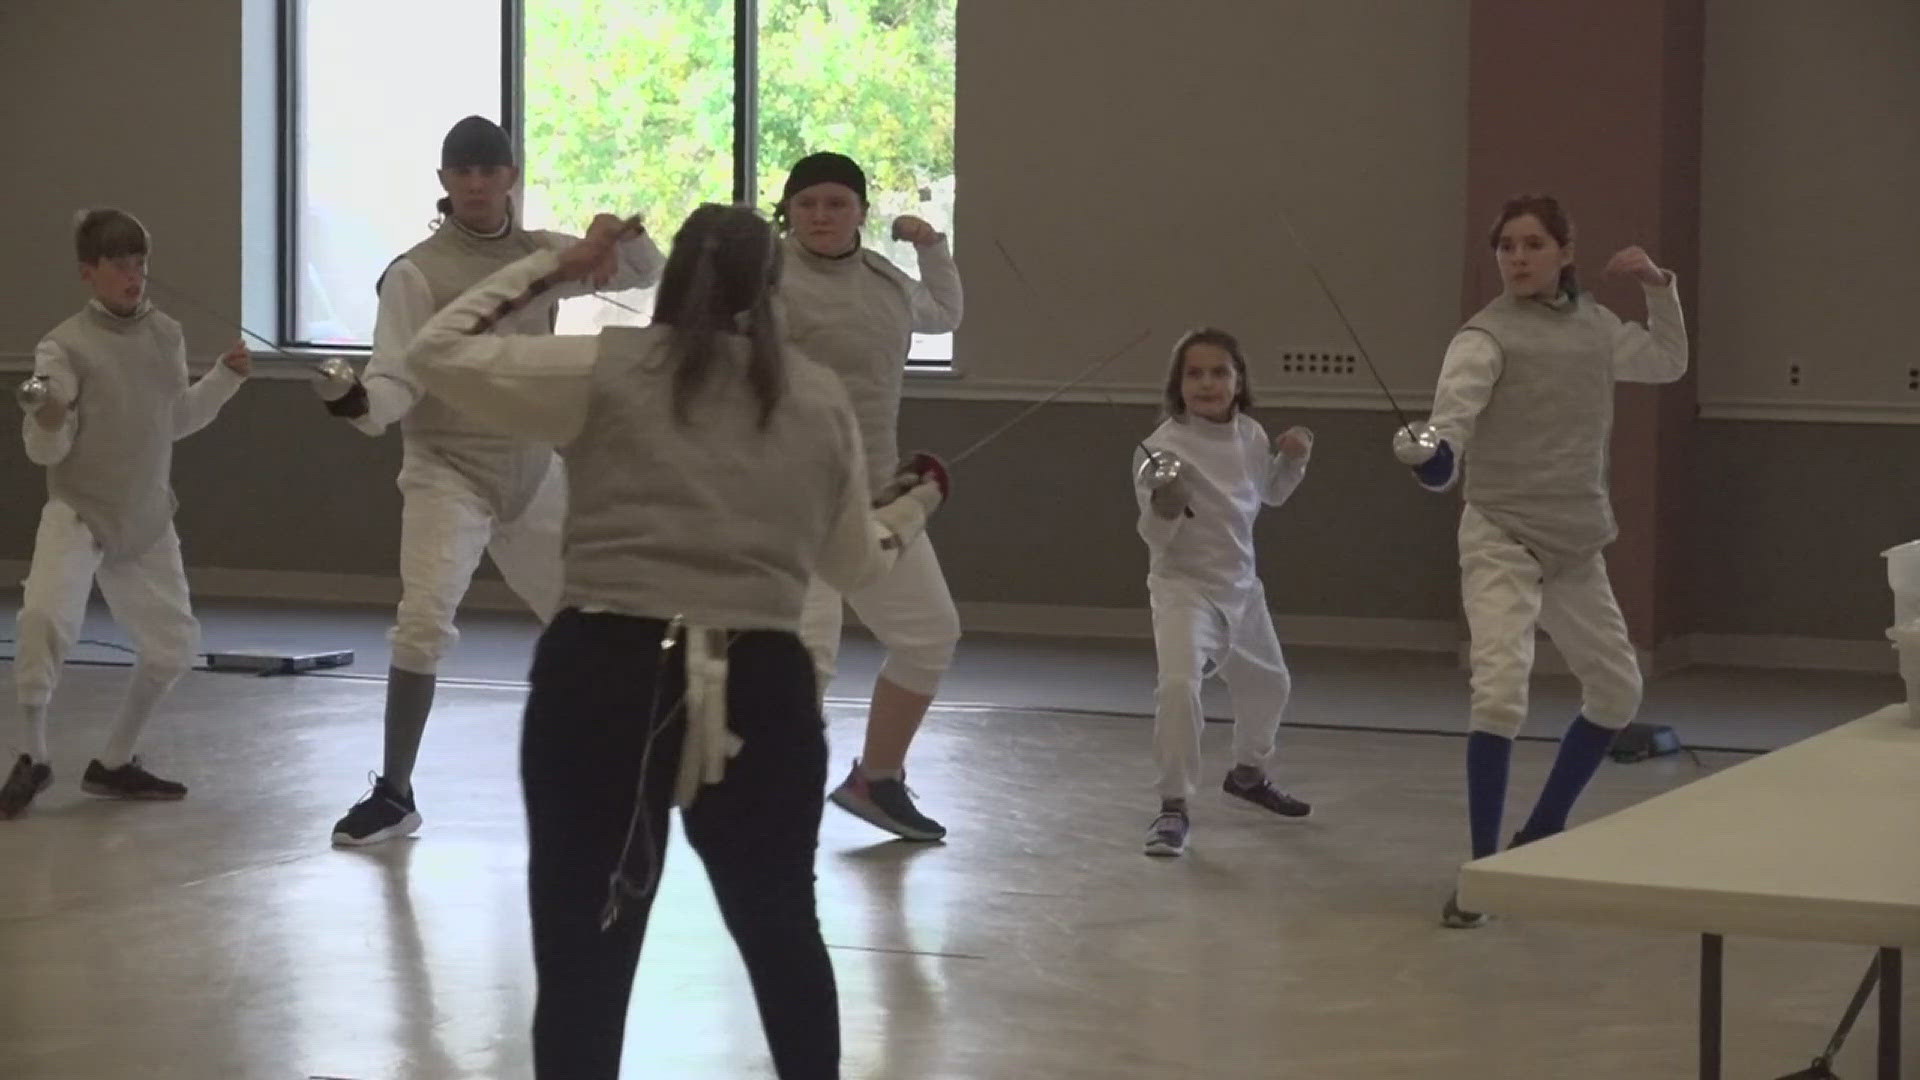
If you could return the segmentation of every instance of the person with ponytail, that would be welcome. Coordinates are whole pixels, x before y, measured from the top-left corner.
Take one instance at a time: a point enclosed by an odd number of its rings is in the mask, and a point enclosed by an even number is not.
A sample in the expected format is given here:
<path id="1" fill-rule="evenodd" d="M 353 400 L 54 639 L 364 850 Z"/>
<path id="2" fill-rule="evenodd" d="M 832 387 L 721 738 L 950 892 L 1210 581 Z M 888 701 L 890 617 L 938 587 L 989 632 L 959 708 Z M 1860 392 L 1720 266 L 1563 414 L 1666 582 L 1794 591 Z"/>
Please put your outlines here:
<path id="1" fill-rule="evenodd" d="M 782 316 L 791 342 L 840 376 L 852 399 L 867 452 L 868 481 L 876 492 L 886 486 L 899 455 L 897 428 L 905 369 L 912 333 L 944 333 L 959 327 L 963 306 L 962 285 L 946 236 L 923 219 L 903 214 L 890 225 L 893 237 L 914 244 L 923 280 L 916 281 L 860 240 L 868 216 L 867 179 L 859 164 L 839 153 L 821 152 L 802 158 L 791 170 L 774 217 L 785 233 Z M 958 614 L 930 539 L 924 538 L 902 554 L 892 574 L 860 591 L 849 593 L 817 580 L 809 590 L 801 632 L 814 657 L 822 692 L 835 673 L 844 608 L 850 605 L 887 653 L 873 688 L 862 752 L 830 797 L 837 806 L 903 839 L 926 842 L 944 839 L 946 828 L 920 811 L 906 785 L 905 758 L 956 650 L 960 634 Z"/>
<path id="2" fill-rule="evenodd" d="M 1473 859 L 1497 852 L 1513 742 L 1525 721 L 1537 630 L 1546 630 L 1583 686 L 1583 709 L 1567 728 L 1545 786 L 1512 846 L 1558 834 L 1618 731 L 1635 717 L 1642 699 L 1642 680 L 1636 653 L 1608 579 L 1603 551 L 1618 535 L 1607 488 L 1615 382 L 1670 383 L 1685 376 L 1689 353 L 1675 277 L 1635 245 L 1621 250 L 1606 265 L 1607 274 L 1631 276 L 1641 284 L 1648 312 L 1647 326 L 1621 320 L 1577 285 L 1573 226 L 1556 198 L 1530 194 L 1507 201 L 1488 235 L 1505 290 L 1462 326 L 1445 353 L 1430 421 L 1395 432 L 1394 451 L 1425 489 L 1445 493 L 1465 474 L 1465 506 L 1458 532 L 1463 598 L 1471 639 L 1472 698 L 1467 756 L 1469 831 Z M 1443 925 L 1466 929 L 1484 924 L 1484 915 L 1460 909 L 1456 893 L 1442 906 Z"/>
<path id="3" fill-rule="evenodd" d="M 630 987 L 667 844 L 670 807 L 676 806 L 750 976 L 777 1076 L 812 1080 L 840 1075 L 836 982 L 816 917 L 814 860 L 824 802 L 827 754 L 812 660 L 797 633 L 810 579 L 853 592 L 888 574 L 946 496 L 945 468 L 926 455 L 895 469 L 875 500 L 854 408 L 836 375 L 784 344 L 773 304 L 783 265 L 774 231 L 750 209 L 709 204 L 696 209 L 673 238 L 650 327 L 607 327 L 594 336 L 472 334 L 477 321 L 548 280 L 597 281 L 611 273 L 620 222 L 605 216 L 566 252 L 539 251 L 492 274 L 429 321 L 410 351 L 412 371 L 428 390 L 493 429 L 559 448 L 568 484 L 562 607 L 538 643 L 524 721 L 521 768 L 528 819 L 530 904 L 538 993 L 533 1029 L 535 1075 L 543 1080 L 611 1080 L 618 1074 Z"/>
<path id="4" fill-rule="evenodd" d="M 402 594 L 396 616 L 384 714 L 383 766 L 366 794 L 333 826 L 333 844 L 362 847 L 412 833 L 423 824 L 411 779 L 435 694 L 438 664 L 459 638 L 453 619 L 484 553 L 490 553 L 504 580 L 543 623 L 555 612 L 560 584 L 560 523 L 567 494 L 550 446 L 503 436 L 425 391 L 404 363 L 407 347 L 426 320 L 488 274 L 538 251 L 562 250 L 576 241 L 569 235 L 520 228 L 510 194 L 520 175 L 507 133 L 491 120 L 471 115 L 452 126 L 443 141 L 438 179 L 446 192 L 434 233 L 391 262 L 376 286 L 380 298 L 371 358 L 364 375 L 343 393 L 319 383 L 329 412 L 374 437 L 399 422 L 405 443 L 398 485 L 404 497 L 399 560 Z M 662 255 L 643 231 L 632 231 L 621 244 L 610 289 L 650 287 L 658 279 Z M 570 284 L 523 308 L 500 328 L 504 333 L 550 333 L 559 300 L 591 290 Z"/>

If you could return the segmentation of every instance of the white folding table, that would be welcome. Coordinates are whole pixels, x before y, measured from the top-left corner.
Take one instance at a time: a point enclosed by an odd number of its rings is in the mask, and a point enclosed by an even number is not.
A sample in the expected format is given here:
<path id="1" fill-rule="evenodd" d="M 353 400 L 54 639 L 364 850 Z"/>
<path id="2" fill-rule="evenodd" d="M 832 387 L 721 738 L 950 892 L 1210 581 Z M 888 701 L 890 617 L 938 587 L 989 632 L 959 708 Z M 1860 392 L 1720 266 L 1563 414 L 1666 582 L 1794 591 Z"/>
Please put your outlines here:
<path id="1" fill-rule="evenodd" d="M 1722 950 L 1727 934 L 1860 945 L 1879 949 L 1879 1077 L 1894 1080 L 1900 1076 L 1901 965 L 1903 948 L 1920 944 L 1920 730 L 1903 704 L 1877 712 L 1543 841 L 1470 863 L 1461 871 L 1460 906 L 1494 914 L 1695 932 L 1701 934 L 1700 1077 L 1719 1080 L 1722 1039 Z"/>

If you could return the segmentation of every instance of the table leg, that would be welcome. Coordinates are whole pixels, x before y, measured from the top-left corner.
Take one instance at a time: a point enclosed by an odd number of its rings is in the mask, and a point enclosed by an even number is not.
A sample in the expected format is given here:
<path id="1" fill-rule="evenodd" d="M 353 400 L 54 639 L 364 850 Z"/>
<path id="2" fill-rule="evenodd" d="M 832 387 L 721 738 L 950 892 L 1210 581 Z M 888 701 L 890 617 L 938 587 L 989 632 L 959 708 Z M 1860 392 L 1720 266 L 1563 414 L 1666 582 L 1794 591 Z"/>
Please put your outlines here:
<path id="1" fill-rule="evenodd" d="M 1723 962 L 1724 940 L 1720 934 L 1702 934 L 1701 944 L 1699 1016 L 1699 1080 L 1721 1080 L 1723 998 Z"/>
<path id="2" fill-rule="evenodd" d="M 1878 1076 L 1883 1080 L 1898 1080 L 1901 1075 L 1902 1042 L 1902 950 L 1895 948 L 1882 948 L 1879 954 L 1879 999 L 1880 1007 Z"/>

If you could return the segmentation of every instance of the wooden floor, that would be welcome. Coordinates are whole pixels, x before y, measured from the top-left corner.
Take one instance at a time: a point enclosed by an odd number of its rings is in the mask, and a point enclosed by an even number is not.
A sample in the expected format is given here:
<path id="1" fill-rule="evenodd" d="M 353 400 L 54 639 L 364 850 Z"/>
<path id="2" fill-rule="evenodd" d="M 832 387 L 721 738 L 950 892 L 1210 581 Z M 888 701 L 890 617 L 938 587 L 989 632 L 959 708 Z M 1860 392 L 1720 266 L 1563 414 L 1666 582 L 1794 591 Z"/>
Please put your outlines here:
<path id="1" fill-rule="evenodd" d="M 1504 921 L 1470 932 L 1440 930 L 1434 919 L 1464 852 L 1459 739 L 1350 730 L 1285 730 L 1278 780 L 1316 805 L 1310 820 L 1285 821 L 1210 794 L 1198 800 L 1190 855 L 1163 862 L 1139 854 L 1151 811 L 1148 724 L 1138 719 L 997 709 L 936 710 L 916 750 L 910 779 L 925 808 L 953 830 L 944 846 L 902 846 L 830 808 L 818 856 L 822 915 L 840 986 L 847 1078 L 1349 1077 L 1404 1078 L 1686 1077 L 1692 1073 L 1695 950 L 1690 937 Z M 516 689 L 444 687 L 416 780 L 426 826 L 418 838 L 361 854 L 330 850 L 327 833 L 379 763 L 380 682 L 190 674 L 157 720 L 144 750 L 155 770 L 193 785 L 183 804 L 130 806 L 87 800 L 77 776 L 101 743 L 125 672 L 74 666 L 56 707 L 54 787 L 0 836 L 0 1077 L 10 1080 L 526 1077 L 532 988 L 524 904 L 524 833 L 514 761 L 521 693 Z M 676 837 L 633 999 L 625 1076 L 685 1080 L 770 1076 L 750 994 L 695 862 Z M 1729 1077 L 1770 1078 L 1804 1067 L 1823 1043 L 1868 957 L 1847 949 L 1740 941 L 1729 943 Z M 1581 815 L 1615 810 L 1740 759 L 1711 754 L 1602 769 Z M 1523 814 L 1551 759 L 1550 744 L 1519 745 L 1511 814 Z M 834 708 L 835 772 L 858 741 L 858 711 Z M 1870 1019 L 1842 1059 L 1842 1075 L 1869 1074 Z M 1228 729 L 1209 725 L 1209 754 L 1224 770 Z M 1393 694 L 1391 666 L 1351 692 Z"/>

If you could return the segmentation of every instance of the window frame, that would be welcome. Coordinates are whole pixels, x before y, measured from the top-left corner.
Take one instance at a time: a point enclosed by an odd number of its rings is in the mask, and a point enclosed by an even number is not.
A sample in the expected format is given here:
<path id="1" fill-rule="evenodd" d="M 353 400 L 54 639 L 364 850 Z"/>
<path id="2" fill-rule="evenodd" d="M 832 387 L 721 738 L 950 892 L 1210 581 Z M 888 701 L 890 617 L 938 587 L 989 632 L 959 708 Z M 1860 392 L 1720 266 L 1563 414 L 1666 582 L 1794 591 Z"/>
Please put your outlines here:
<path id="1" fill-rule="evenodd" d="M 303 8 L 319 0 L 279 0 L 277 7 L 277 46 L 279 50 L 277 117 L 277 218 L 275 225 L 277 268 L 274 338 L 281 348 L 294 352 L 363 355 L 371 353 L 371 343 L 350 345 L 316 342 L 297 336 L 300 266 L 301 154 L 300 140 Z M 501 0 L 501 116 L 515 119 L 510 129 L 517 131 L 521 89 L 522 26 L 523 12 L 520 0 Z M 521 139 L 515 133 L 516 152 Z"/>
<path id="2" fill-rule="evenodd" d="M 302 193 L 300 184 L 301 42 L 304 8 L 320 0 L 278 0 L 276 33 L 279 58 L 277 88 L 277 272 L 274 338 L 282 348 L 295 352 L 370 354 L 371 344 L 349 345 L 325 344 L 303 339 L 294 333 L 298 323 L 301 240 L 299 223 Z M 733 0 L 733 199 L 737 204 L 754 199 L 757 188 L 759 161 L 758 125 L 760 0 Z M 524 161 L 525 0 L 500 0 L 501 112 L 518 154 Z M 957 360 L 913 359 L 910 352 L 904 363 L 908 371 L 954 372 Z"/>

